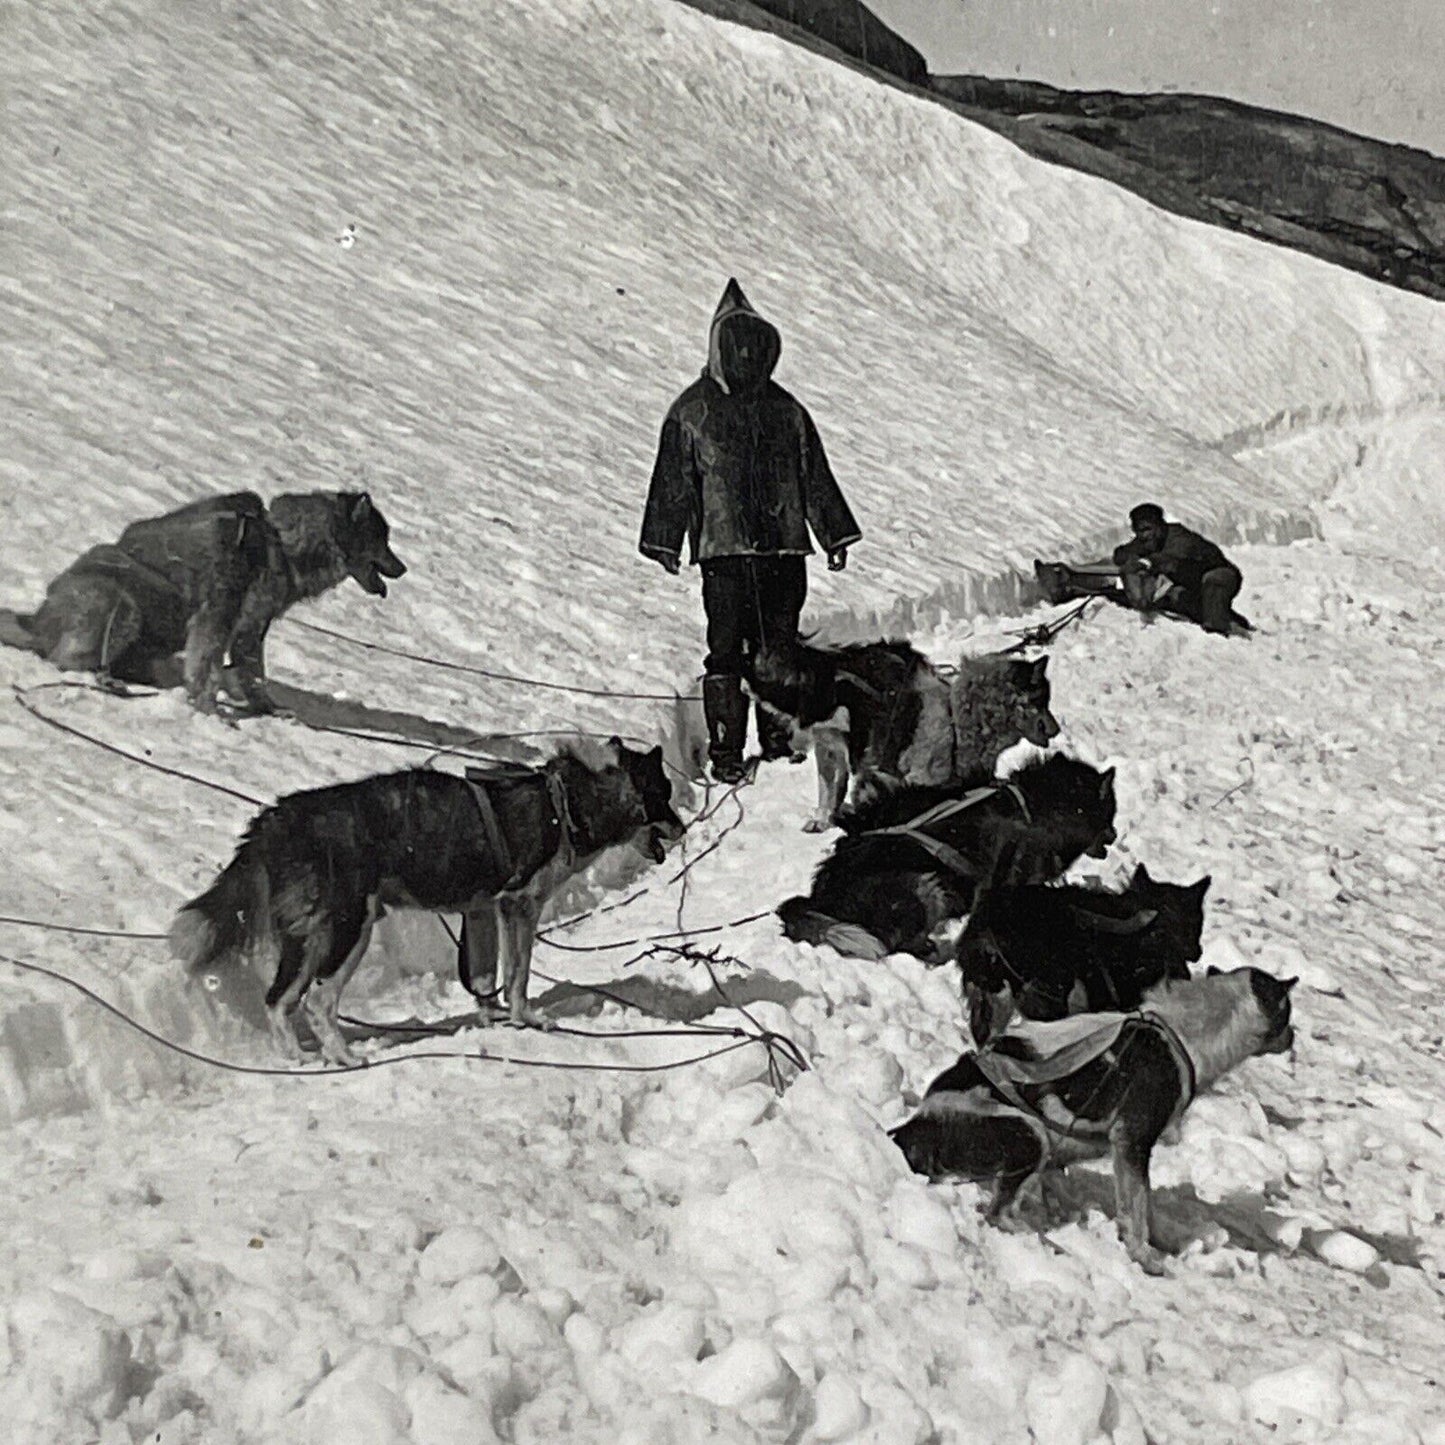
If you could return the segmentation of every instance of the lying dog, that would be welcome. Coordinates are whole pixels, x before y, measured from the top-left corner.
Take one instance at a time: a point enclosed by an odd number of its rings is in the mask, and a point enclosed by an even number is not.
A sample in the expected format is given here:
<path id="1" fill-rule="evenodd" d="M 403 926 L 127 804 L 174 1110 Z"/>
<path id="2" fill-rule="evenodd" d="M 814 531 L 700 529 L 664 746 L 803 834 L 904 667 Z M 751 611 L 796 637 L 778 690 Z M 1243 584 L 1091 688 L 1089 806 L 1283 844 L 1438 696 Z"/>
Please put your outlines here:
<path id="1" fill-rule="evenodd" d="M 1058 877 L 1084 853 L 1101 858 L 1114 840 L 1114 770 L 1102 772 L 1079 760 L 1056 754 L 1027 764 L 1004 783 L 923 788 L 879 782 L 875 798 L 843 818 L 846 834 L 817 868 L 809 895 L 788 899 L 776 909 L 789 939 L 831 945 L 844 955 L 876 959 L 894 951 L 942 962 L 932 936 L 941 924 L 970 912 L 980 883 L 1003 887 L 1046 882 Z"/>
<path id="2" fill-rule="evenodd" d="M 1212 881 L 1207 875 L 1190 886 L 1155 881 L 1141 863 L 1121 893 L 1074 885 L 984 888 L 956 946 L 965 1007 L 975 1045 L 983 1046 L 1018 1014 L 1037 1020 L 1058 1020 L 1070 1014 L 1137 1008 L 1147 990 L 1168 979 L 1189 979 L 1189 964 L 1201 958 L 1204 898 Z"/>
<path id="3" fill-rule="evenodd" d="M 1290 992 L 1297 981 L 1243 968 L 1182 982 L 1169 982 L 1150 992 L 1138 1013 L 1088 1014 L 1051 1024 L 1029 1023 L 975 1054 L 965 1054 L 933 1082 L 914 1117 L 890 1132 L 914 1170 L 931 1178 L 995 1182 L 988 1217 L 995 1219 L 1007 1209 L 1026 1180 L 1078 1161 L 1113 1155 L 1117 1222 L 1130 1256 L 1150 1273 L 1162 1272 L 1162 1260 L 1152 1231 L 1149 1168 L 1152 1149 L 1166 1129 L 1181 1117 L 1197 1093 L 1252 1056 L 1288 1051 L 1293 1045 Z"/>
<path id="4" fill-rule="evenodd" d="M 1043 748 L 1060 730 L 1051 713 L 1046 657 L 1032 662 L 1001 655 L 962 658 L 956 678 L 946 679 L 923 654 L 904 641 L 884 641 L 821 649 L 803 643 L 762 650 L 746 662 L 745 683 L 762 705 L 792 722 L 797 733 L 811 736 L 818 773 L 818 807 L 804 830 L 817 833 L 838 824 L 851 781 L 855 784 L 854 803 L 862 801 L 872 780 L 881 777 L 918 785 L 944 785 L 965 777 L 991 777 L 998 755 L 1023 738 Z"/>
<path id="5" fill-rule="evenodd" d="M 293 1017 L 303 1002 L 326 1059 L 345 1063 L 350 1053 L 336 1023 L 341 993 L 366 951 L 373 925 L 387 906 L 464 913 L 471 924 L 467 983 L 486 987 L 498 964 L 483 951 L 497 947 L 509 1016 L 515 1024 L 538 1021 L 526 1000 L 531 950 L 539 913 L 555 889 L 608 848 L 629 842 L 660 862 L 664 844 L 682 835 L 659 749 L 636 753 L 614 738 L 606 747 L 578 743 L 523 775 L 488 783 L 430 770 L 410 770 L 287 796 L 254 818 L 234 857 L 210 889 L 181 908 L 170 930 L 171 951 L 214 989 L 225 986 L 224 974 L 249 953 L 271 980 L 265 997 L 270 1026 L 277 1045 L 295 1057 L 300 1051 Z"/>
<path id="6" fill-rule="evenodd" d="M 92 547 L 49 584 L 44 602 L 32 616 L 0 612 L 0 641 L 34 650 L 64 670 L 95 670 L 105 679 L 173 686 L 182 681 L 192 706 L 214 712 L 224 683 L 250 712 L 270 710 L 265 690 L 264 644 L 268 627 L 295 603 L 318 596 L 350 576 L 372 595 L 386 596 L 385 578 L 401 577 L 407 569 L 390 547 L 388 524 L 366 493 L 307 493 L 276 497 L 268 508 L 256 494 L 245 492 L 196 502 L 161 517 L 131 524 L 115 544 Z M 228 677 L 223 670 L 228 655 L 233 666 Z"/>

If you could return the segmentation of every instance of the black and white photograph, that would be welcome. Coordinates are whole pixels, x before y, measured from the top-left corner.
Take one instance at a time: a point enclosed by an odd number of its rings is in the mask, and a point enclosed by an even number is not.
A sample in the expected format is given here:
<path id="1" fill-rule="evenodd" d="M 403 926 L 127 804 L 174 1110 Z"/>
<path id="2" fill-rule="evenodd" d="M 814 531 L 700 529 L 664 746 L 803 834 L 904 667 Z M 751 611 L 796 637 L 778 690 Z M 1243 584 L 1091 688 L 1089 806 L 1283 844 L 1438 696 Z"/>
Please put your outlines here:
<path id="1" fill-rule="evenodd" d="M 1445 1445 L 1445 17 L 1436 0 L 155 0 L 11 0 L 0 23 L 0 1440 L 36 1445 Z"/>

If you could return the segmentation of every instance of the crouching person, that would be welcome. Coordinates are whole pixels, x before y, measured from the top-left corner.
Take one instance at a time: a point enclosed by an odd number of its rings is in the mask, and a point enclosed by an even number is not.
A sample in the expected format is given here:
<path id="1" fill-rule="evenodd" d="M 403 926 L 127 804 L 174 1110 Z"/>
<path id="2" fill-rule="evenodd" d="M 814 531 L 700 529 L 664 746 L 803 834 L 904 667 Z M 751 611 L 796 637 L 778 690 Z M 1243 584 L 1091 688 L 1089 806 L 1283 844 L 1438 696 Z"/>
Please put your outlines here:
<path id="1" fill-rule="evenodd" d="M 1249 622 L 1230 607 L 1242 586 L 1242 574 L 1215 543 L 1179 523 L 1167 522 L 1162 508 L 1154 503 L 1141 503 L 1128 514 L 1134 536 L 1113 550 L 1112 558 L 1073 567 L 1060 563 L 1035 562 L 1036 577 L 1047 598 L 1054 603 L 1099 594 L 1141 611 L 1166 611 L 1188 618 L 1214 634 L 1228 635 L 1232 624 L 1251 631 Z"/>
<path id="2" fill-rule="evenodd" d="M 684 536 L 688 541 L 691 561 L 700 564 L 708 647 L 703 688 L 712 775 L 722 783 L 743 779 L 748 709 L 741 682 L 745 657 L 765 646 L 794 642 L 807 589 L 806 558 L 812 551 L 809 529 L 827 554 L 829 570 L 841 570 L 861 532 L 831 472 L 820 437 L 806 408 L 771 378 L 781 350 L 780 332 L 753 310 L 735 279 L 729 281 L 711 324 L 707 367 L 673 404 L 665 419 L 644 513 L 639 550 L 673 574 L 679 573 Z M 757 725 L 763 759 L 787 756 L 791 750 L 788 726 L 758 708 Z"/>

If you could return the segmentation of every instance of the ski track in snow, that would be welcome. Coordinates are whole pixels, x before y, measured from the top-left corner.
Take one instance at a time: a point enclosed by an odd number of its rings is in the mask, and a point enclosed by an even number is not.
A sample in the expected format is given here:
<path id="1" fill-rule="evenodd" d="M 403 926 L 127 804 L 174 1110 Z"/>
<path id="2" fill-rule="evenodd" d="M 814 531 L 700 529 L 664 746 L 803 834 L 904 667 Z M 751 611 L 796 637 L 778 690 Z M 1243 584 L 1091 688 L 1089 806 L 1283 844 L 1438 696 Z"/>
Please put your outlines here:
<path id="1" fill-rule="evenodd" d="M 48 576 L 128 521 L 213 490 L 370 486 L 412 571 L 381 605 L 345 586 L 302 615 L 358 637 L 498 671 L 647 693 L 689 687 L 702 647 L 696 583 L 666 578 L 633 553 L 641 497 L 663 409 L 701 364 L 707 316 L 729 272 L 784 332 L 781 379 L 809 404 L 868 536 L 841 578 L 814 568 L 809 618 L 841 636 L 907 629 L 941 659 L 999 643 L 1035 555 L 1096 551 L 1145 492 L 1223 538 L 1331 540 L 1238 549 L 1258 637 L 1235 643 L 1105 610 L 1058 639 L 1051 669 L 1066 745 L 1119 767 L 1121 841 L 1096 875 L 1212 876 L 1205 961 L 1300 974 L 1295 1057 L 1250 1062 L 1189 1113 L 1180 1143 L 1155 1155 L 1160 1212 L 1189 1248 L 1165 1281 L 1142 1277 L 1116 1243 L 1100 1172 L 1077 1170 L 1043 1236 L 984 1228 L 976 1190 L 915 1180 L 882 1132 L 960 1047 L 955 980 L 902 958 L 871 966 L 783 942 L 770 918 L 713 935 L 728 996 L 805 1048 L 816 1067 L 776 1098 L 758 1045 L 674 1073 L 592 1074 L 432 1059 L 330 1080 L 223 1076 L 154 1050 L 78 996 L 0 964 L 0 1102 L 7 1170 L 0 1196 L 0 1414 L 16 1441 L 190 1442 L 757 1441 L 1442 1441 L 1445 1118 L 1442 1089 L 1440 623 L 1445 327 L 1438 307 L 1286 253 L 1162 215 L 1118 191 L 1026 159 L 987 131 L 774 40 L 657 0 L 387 8 L 324 1 L 274 12 L 22 5 L 7 18 L 6 334 L 0 338 L 0 603 L 33 607 Z M 0 913 L 151 932 L 227 857 L 253 806 L 60 736 L 10 701 L 0 711 Z M 646 894 L 560 934 L 581 947 L 734 920 L 802 888 L 827 841 L 802 835 L 812 770 L 775 767 L 698 830 L 685 896 L 658 871 L 602 873 L 571 902 Z M 427 668 L 280 624 L 271 668 L 343 727 L 442 721 L 477 734 L 675 729 L 670 707 L 549 693 Z M 47 714 L 119 746 L 264 800 L 426 756 L 268 719 L 233 729 L 166 696 L 122 703 L 76 688 L 27 694 Z M 72 975 L 180 1042 L 269 1064 L 258 1042 L 206 1026 L 156 943 L 0 929 L 0 952 Z M 348 1002 L 370 1019 L 461 1009 L 434 919 L 388 919 Z M 618 988 L 665 1016 L 730 1024 L 699 969 L 627 946 L 587 953 L 538 947 L 539 972 Z M 485 1030 L 441 1044 L 537 1059 L 662 1063 L 705 1051 L 710 1038 L 592 1039 Z M 0 651 L 0 683 L 32 689 L 55 678 L 36 658 Z M 613 1033 L 648 1021 L 612 1004 L 577 1024 Z"/>

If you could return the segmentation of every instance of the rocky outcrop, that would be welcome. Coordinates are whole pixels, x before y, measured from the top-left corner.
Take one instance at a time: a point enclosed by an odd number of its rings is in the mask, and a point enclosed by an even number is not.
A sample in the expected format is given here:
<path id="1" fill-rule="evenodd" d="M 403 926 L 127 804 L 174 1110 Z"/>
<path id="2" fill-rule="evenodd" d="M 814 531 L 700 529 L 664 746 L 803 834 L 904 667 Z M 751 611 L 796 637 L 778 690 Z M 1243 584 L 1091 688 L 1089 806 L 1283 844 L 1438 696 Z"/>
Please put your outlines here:
<path id="1" fill-rule="evenodd" d="M 683 0 L 692 7 L 717 16 L 777 33 L 807 45 L 818 50 L 839 52 L 863 66 L 916 86 L 925 87 L 930 83 L 925 58 L 858 0 Z"/>
<path id="2" fill-rule="evenodd" d="M 928 89 L 941 103 L 1006 136 L 1032 155 L 1107 179 L 1172 212 L 1253 235 L 1437 299 L 1445 299 L 1445 161 L 1426 152 L 1361 136 L 1314 120 L 1202 95 L 1064 91 L 1039 83 L 971 76 L 928 76 L 924 57 L 857 0 L 683 0 L 697 10 L 774 33 L 886 79 Z"/>
<path id="3" fill-rule="evenodd" d="M 1171 211 L 1246 232 L 1350 268 L 1402 288 L 1445 300 L 1445 162 L 1423 151 L 1370 139 L 1315 121 L 1208 96 L 1061 91 L 1042 84 L 967 76 L 932 77 L 932 89 L 965 115 L 1005 135 L 1033 155 L 1106 178 Z"/>

